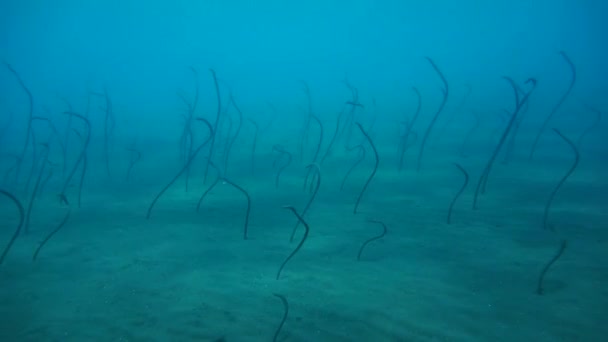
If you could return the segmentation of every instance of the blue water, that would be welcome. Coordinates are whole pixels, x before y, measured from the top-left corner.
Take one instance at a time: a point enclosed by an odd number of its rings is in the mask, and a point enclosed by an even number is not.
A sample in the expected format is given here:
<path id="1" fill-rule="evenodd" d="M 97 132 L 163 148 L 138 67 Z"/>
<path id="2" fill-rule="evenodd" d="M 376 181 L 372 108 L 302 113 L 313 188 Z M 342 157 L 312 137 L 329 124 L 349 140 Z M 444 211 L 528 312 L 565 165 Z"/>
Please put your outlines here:
<path id="1" fill-rule="evenodd" d="M 608 196 L 607 161 L 608 25 L 605 20 L 608 4 L 602 1 L 476 1 L 172 1 L 1 1 L 0 5 L 0 249 L 0 341 L 454 341 L 603 341 L 608 332 L 603 320 L 608 313 Z"/>

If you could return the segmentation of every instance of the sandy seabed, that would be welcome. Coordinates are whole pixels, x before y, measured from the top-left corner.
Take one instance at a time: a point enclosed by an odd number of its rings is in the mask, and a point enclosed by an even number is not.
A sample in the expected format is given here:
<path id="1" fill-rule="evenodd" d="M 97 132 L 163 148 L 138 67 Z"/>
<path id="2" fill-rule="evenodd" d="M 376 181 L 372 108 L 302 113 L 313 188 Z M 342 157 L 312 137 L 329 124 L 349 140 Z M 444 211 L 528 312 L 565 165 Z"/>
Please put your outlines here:
<path id="1" fill-rule="evenodd" d="M 274 189 L 274 171 L 258 169 L 252 178 L 244 160 L 240 168 L 234 167 L 232 179 L 250 192 L 252 201 L 248 240 L 242 239 L 246 199 L 226 183 L 214 188 L 196 214 L 196 204 L 204 187 L 199 170 L 194 173 L 186 194 L 182 178 L 160 199 L 148 221 L 145 210 L 171 172 L 148 175 L 146 179 L 100 185 L 88 180 L 81 209 L 73 208 L 68 224 L 47 243 L 34 263 L 31 256 L 40 240 L 60 222 L 67 209 L 58 205 L 54 190 L 49 188 L 35 204 L 29 234 L 20 237 L 0 269 L 0 341 L 271 341 L 283 315 L 283 305 L 274 293 L 285 295 L 290 311 L 277 341 L 602 341 L 608 334 L 608 261 L 606 249 L 608 239 L 606 201 L 608 186 L 582 164 L 557 195 L 548 219 L 558 234 L 541 229 L 541 218 L 546 199 L 569 164 L 567 159 L 548 169 L 540 163 L 517 163 L 495 166 L 478 210 L 472 210 L 472 195 L 483 160 L 464 160 L 463 165 L 472 173 L 469 186 L 454 208 L 452 225 L 446 224 L 447 207 L 463 180 L 456 167 L 427 158 L 419 174 L 410 166 L 399 174 L 390 160 L 384 162 L 363 198 L 357 216 L 352 213 L 355 200 L 373 164 L 369 159 L 350 176 L 343 191 L 338 191 L 346 166 L 354 162 L 352 156 L 324 164 L 321 189 L 305 218 L 310 226 L 309 238 L 276 280 L 277 269 L 301 239 L 303 230 L 300 226 L 294 243 L 288 241 L 297 218 L 280 206 L 290 204 L 301 210 L 310 194 L 302 189 L 304 170 L 294 165 L 282 175 L 279 189 Z M 1 242 L 7 241 L 18 219 L 11 203 L 3 199 L 0 208 L 2 225 Z M 561 239 L 569 240 L 566 251 L 545 276 L 543 296 L 535 294 L 540 270 L 557 251 Z M 380 219 L 388 226 L 388 235 L 367 245 L 359 262 L 356 257 L 363 242 L 381 232 L 381 226 L 367 220 Z"/>

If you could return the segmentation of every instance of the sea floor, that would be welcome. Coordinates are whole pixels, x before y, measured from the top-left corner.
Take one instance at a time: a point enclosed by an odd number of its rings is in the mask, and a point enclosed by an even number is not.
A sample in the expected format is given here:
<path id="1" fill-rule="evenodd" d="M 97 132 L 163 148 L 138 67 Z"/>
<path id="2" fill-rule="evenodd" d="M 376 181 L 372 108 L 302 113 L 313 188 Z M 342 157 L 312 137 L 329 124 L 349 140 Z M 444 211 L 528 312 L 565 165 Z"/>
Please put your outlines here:
<path id="1" fill-rule="evenodd" d="M 454 166 L 428 160 L 418 173 L 410 167 L 400 173 L 386 161 L 362 198 L 358 214 L 353 215 L 353 206 L 373 163 L 364 163 L 349 178 L 342 192 L 338 188 L 350 159 L 324 165 L 321 188 L 305 218 L 311 228 L 306 242 L 275 280 L 278 268 L 304 235 L 300 226 L 294 242 L 288 242 L 297 218 L 282 205 L 292 205 L 301 210 L 311 194 L 303 189 L 304 170 L 293 166 L 282 176 L 278 190 L 274 186 L 274 170 L 259 171 L 257 176 L 247 175 L 247 167 L 235 168 L 233 180 L 250 193 L 252 204 L 247 240 L 243 239 L 246 199 L 227 184 L 220 184 L 210 193 L 197 214 L 195 205 L 205 188 L 199 171 L 193 174 L 188 193 L 182 178 L 159 200 L 148 221 L 145 216 L 148 205 L 171 173 L 149 174 L 146 181 L 114 181 L 101 185 L 90 182 L 84 191 L 82 209 L 72 208 L 69 222 L 44 247 L 34 263 L 31 256 L 39 242 L 60 222 L 68 209 L 60 206 L 51 188 L 35 203 L 29 234 L 20 236 L 0 270 L 0 341 L 271 341 L 285 311 L 276 293 L 286 297 L 290 309 L 277 341 L 603 341 L 608 335 L 608 274 L 606 193 L 608 184 L 599 182 L 589 168 L 581 167 L 557 194 L 549 217 L 556 234 L 541 228 L 542 213 L 547 198 L 563 171 L 550 171 L 540 165 L 512 163 L 495 167 L 477 210 L 472 210 L 472 195 L 482 161 L 469 160 L 464 164 L 473 172 L 467 189 L 454 208 L 452 225 L 446 223 L 447 207 L 464 179 Z M 1 244 L 8 240 L 19 218 L 11 203 L 0 200 Z M 543 296 L 536 293 L 539 272 L 556 252 L 562 239 L 568 240 L 567 249 L 546 275 Z M 367 221 L 376 218 L 388 226 L 388 235 L 367 245 L 359 262 L 356 255 L 364 241 L 382 232 L 381 226 Z M 558 168 L 567 170 L 567 162 Z"/>

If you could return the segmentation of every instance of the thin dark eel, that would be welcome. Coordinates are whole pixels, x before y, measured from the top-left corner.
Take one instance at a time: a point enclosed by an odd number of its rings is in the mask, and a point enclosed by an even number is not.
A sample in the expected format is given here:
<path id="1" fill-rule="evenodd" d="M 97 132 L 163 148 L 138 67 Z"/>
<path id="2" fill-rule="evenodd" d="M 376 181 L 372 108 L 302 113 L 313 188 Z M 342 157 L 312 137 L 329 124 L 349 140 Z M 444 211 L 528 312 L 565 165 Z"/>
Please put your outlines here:
<path id="1" fill-rule="evenodd" d="M 518 118 L 514 124 L 513 131 L 510 135 L 510 138 L 507 147 L 506 151 L 504 154 L 503 164 L 508 164 L 513 154 L 515 148 L 517 135 L 521 126 L 521 124 L 524 118 L 529 109 L 529 102 L 526 102 L 522 108 Z M 517 88 L 520 93 L 525 95 L 525 91 L 518 86 Z"/>
<path id="2" fill-rule="evenodd" d="M 13 112 L 9 111 L 8 113 L 9 117 L 6 124 L 0 129 L 0 142 L 6 138 L 6 133 L 8 129 L 12 125 L 14 117 Z"/>
<path id="3" fill-rule="evenodd" d="M 311 113 L 310 117 L 312 121 L 316 122 L 319 126 L 319 142 L 318 142 L 316 151 L 311 163 L 312 164 L 316 163 L 318 158 L 319 158 L 319 153 L 321 150 L 321 145 L 323 145 L 323 125 L 317 116 Z M 304 187 L 305 189 L 308 182 L 309 177 L 313 169 L 309 168 L 308 169 L 308 174 L 307 172 L 306 177 L 304 180 Z M 314 182 L 314 175 L 312 181 L 310 182 Z"/>
<path id="4" fill-rule="evenodd" d="M 276 276 L 276 280 L 279 280 L 282 271 L 284 267 L 291 258 L 299 251 L 306 240 L 309 233 L 309 226 L 302 217 L 302 216 L 297 213 L 296 209 L 292 206 L 284 206 L 283 208 L 287 209 L 292 211 L 293 213 L 304 226 L 305 228 L 305 232 L 300 242 L 292 252 L 284 261 L 281 265 L 278 271 Z"/>
<path id="5" fill-rule="evenodd" d="M 574 64 L 564 51 L 560 51 L 559 53 L 570 67 L 572 75 L 571 81 L 566 91 L 562 96 L 558 102 L 553 108 L 549 114 L 545 119 L 533 142 L 530 153 L 529 158 L 532 159 L 536 150 L 540 138 L 547 128 L 548 124 L 555 114 L 559 109 L 567 98 L 571 92 L 573 88 L 577 78 L 576 68 L 575 68 Z"/>
<path id="6" fill-rule="evenodd" d="M 365 137 L 372 148 L 375 158 L 375 163 L 374 168 L 372 172 L 366 181 L 356 201 L 353 212 L 355 214 L 357 214 L 358 207 L 360 203 L 362 197 L 364 193 L 367 189 L 371 181 L 374 177 L 377 171 L 379 163 L 379 156 L 376 148 L 373 142 L 370 137 L 367 133 L 363 128 L 360 123 L 355 123 Z"/>
<path id="7" fill-rule="evenodd" d="M 373 133 L 374 128 L 377 122 L 378 115 L 377 112 L 377 105 L 375 97 L 372 97 L 372 105 L 373 109 L 372 112 L 372 116 L 371 123 L 370 123 L 368 131 L 371 133 Z"/>
<path id="8" fill-rule="evenodd" d="M 442 87 L 443 99 L 438 109 L 433 117 L 422 138 L 417 160 L 417 171 L 419 171 L 421 164 L 424 151 L 426 143 L 434 126 L 448 99 L 449 91 L 447 80 L 431 58 L 425 57 L 439 76 L 444 84 L 444 89 Z"/>
<path id="9" fill-rule="evenodd" d="M 584 139 L 594 128 L 598 126 L 600 122 L 602 117 L 602 113 L 598 110 L 594 108 L 587 105 L 585 105 L 585 108 L 590 111 L 596 114 L 595 119 L 581 134 L 578 138 L 576 144 L 579 150 L 580 149 Z"/>
<path id="10" fill-rule="evenodd" d="M 576 146 L 572 141 L 565 136 L 559 131 L 553 127 L 553 131 L 556 133 L 570 146 L 574 153 L 575 159 L 570 168 L 567 172 L 560 180 L 552 192 L 546 204 L 544 211 L 543 217 L 543 221 L 542 225 L 544 229 L 550 229 L 551 231 L 555 231 L 552 227 L 548 227 L 548 214 L 554 198 L 556 194 L 561 187 L 574 171 L 578 164 L 580 159 L 580 155 Z"/>
<path id="11" fill-rule="evenodd" d="M 364 249 L 370 242 L 381 239 L 382 238 L 386 235 L 387 231 L 387 227 L 383 222 L 376 220 L 368 220 L 368 222 L 380 224 L 383 228 L 383 232 L 379 235 L 373 237 L 365 241 L 360 248 L 357 257 L 357 261 L 360 261 L 362 253 Z"/>
<path id="12" fill-rule="evenodd" d="M 30 137 L 33 135 L 32 130 L 32 125 L 31 125 L 33 114 L 33 96 L 31 92 L 27 87 L 23 81 L 20 75 L 11 65 L 6 62 L 3 62 L 10 72 L 14 75 L 18 82 L 20 86 L 26 94 L 28 98 L 28 105 L 29 105 L 25 144 L 20 154 L 20 158 L 18 159 L 18 163 L 16 167 L 16 181 L 21 173 L 21 167 L 24 160 L 26 152 L 30 142 Z"/>
<path id="13" fill-rule="evenodd" d="M 34 205 L 34 202 L 38 194 L 40 187 L 46 164 L 47 164 L 49 153 L 49 144 L 43 144 L 44 150 L 40 153 L 42 153 L 40 165 L 40 169 L 33 189 L 29 200 L 27 205 L 26 212 L 25 221 L 23 229 L 25 234 L 29 233 L 29 228 L 31 212 Z"/>
<path id="14" fill-rule="evenodd" d="M 312 158 L 312 163 L 316 163 L 320 152 L 321 147 L 323 143 L 324 137 L 324 130 L 323 125 L 319 118 L 315 115 L 311 113 L 311 119 L 317 123 L 319 127 L 319 138 L 318 142 L 313 159 Z"/>
<path id="15" fill-rule="evenodd" d="M 263 128 L 260 129 L 260 132 L 265 133 L 266 133 L 269 129 L 274 123 L 278 117 L 278 112 L 276 108 L 272 103 L 268 102 L 267 101 L 267 106 L 270 108 L 273 113 L 273 114 L 270 119 Z"/>
<path id="16" fill-rule="evenodd" d="M 316 180 L 314 189 L 310 197 L 301 214 L 303 218 L 309 209 L 317 194 L 320 187 L 321 181 L 321 176 L 320 167 L 316 164 L 310 164 L 305 168 L 309 169 L 314 169 L 314 171 L 316 176 L 315 180 Z M 298 220 L 295 225 L 290 238 L 290 242 L 293 242 L 297 229 L 302 221 Z"/>
<path id="17" fill-rule="evenodd" d="M 250 196 L 246 190 L 245 190 L 240 186 L 231 181 L 226 178 L 222 178 L 223 181 L 232 186 L 238 190 L 243 194 L 244 194 L 247 200 L 247 206 L 245 219 L 244 228 L 244 240 L 248 240 L 248 230 L 249 220 L 251 208 L 251 200 Z"/>
<path id="18" fill-rule="evenodd" d="M 472 92 L 472 88 L 470 84 L 466 83 L 464 86 L 466 90 L 464 95 L 461 100 L 455 108 L 447 113 L 447 118 L 435 136 L 434 144 L 433 149 L 438 145 L 440 139 L 445 136 L 448 129 L 453 126 L 453 122 L 457 115 L 461 113 L 462 110 L 465 106 Z"/>
<path id="19" fill-rule="evenodd" d="M 345 175 L 341 183 L 340 187 L 340 191 L 342 191 L 344 187 L 345 183 L 347 179 L 356 167 L 365 159 L 366 153 L 365 149 L 362 144 L 360 144 L 350 148 L 352 147 L 346 147 L 347 151 L 352 151 L 355 149 L 359 150 L 358 151 L 358 157 L 354 164 L 351 166 Z"/>
<path id="20" fill-rule="evenodd" d="M 85 154 L 81 164 L 82 164 L 81 171 L 81 173 L 78 188 L 78 193 L 77 200 L 78 208 L 81 208 L 81 204 L 82 190 L 85 177 L 88 165 L 88 158 L 87 154 Z M 74 129 L 75 134 L 83 141 L 84 139 L 80 133 L 76 130 Z"/>
<path id="21" fill-rule="evenodd" d="M 459 155 L 462 157 L 466 157 L 465 149 L 469 144 L 471 138 L 480 125 L 480 121 L 479 114 L 475 111 L 471 110 L 471 112 L 474 116 L 475 120 L 474 124 L 467 133 L 460 147 L 460 150 Z"/>
<path id="22" fill-rule="evenodd" d="M 112 135 L 113 127 L 115 124 L 115 120 L 114 120 L 112 103 L 107 90 L 104 86 L 104 95 L 106 103 L 105 113 L 104 120 L 104 144 L 103 146 L 104 162 L 108 178 L 111 178 L 110 165 L 109 158 L 110 160 L 109 154 L 110 136 Z"/>
<path id="23" fill-rule="evenodd" d="M 47 175 L 43 180 L 40 186 L 39 193 L 39 194 L 44 192 L 43 191 L 45 188 L 46 184 L 48 184 L 48 182 L 52 177 L 54 173 L 53 169 L 50 169 Z"/>
<path id="24" fill-rule="evenodd" d="M 530 91 L 528 91 L 520 101 L 519 93 L 516 84 L 511 78 L 505 76 L 504 79 L 510 83 L 515 93 L 515 99 L 516 107 L 514 112 L 511 116 L 510 120 L 503 133 L 492 155 L 486 164 L 477 184 L 474 196 L 473 205 L 473 209 L 477 209 L 477 202 L 480 191 L 484 187 L 494 162 L 510 131 L 522 107 L 526 102 L 536 87 L 537 81 L 533 78 L 528 79 L 525 83 L 532 83 L 532 87 Z"/>
<path id="25" fill-rule="evenodd" d="M 453 208 L 456 202 L 461 195 L 463 193 L 467 186 L 469 181 L 469 176 L 467 172 L 461 165 L 457 163 L 452 163 L 460 170 L 464 177 L 464 181 L 461 187 L 456 194 L 450 204 L 447 217 L 447 224 L 451 224 L 451 220 Z"/>
<path id="26" fill-rule="evenodd" d="M 342 108 L 342 109 L 338 115 L 336 125 L 333 136 L 330 140 L 328 145 L 320 161 L 321 166 L 330 154 L 333 147 L 333 146 L 338 138 L 338 137 L 343 116 L 346 114 L 346 103 Z"/>
<path id="27" fill-rule="evenodd" d="M 228 144 L 226 148 L 224 169 L 224 173 L 228 174 L 227 173 L 228 169 L 228 163 L 231 151 L 235 141 L 240 133 L 242 126 L 243 120 L 243 116 L 242 112 L 234 100 L 231 93 L 230 97 L 232 106 L 236 109 L 238 116 L 238 122 L 237 127 L 235 133 L 231 139 L 229 139 Z"/>
<path id="28" fill-rule="evenodd" d="M 215 169 L 216 169 L 217 175 L 216 179 L 214 181 L 203 193 L 199 199 L 197 206 L 196 211 L 199 212 L 203 201 L 206 197 L 215 187 L 221 181 L 222 177 L 222 175 L 220 170 L 212 161 L 208 164 Z"/>
<path id="29" fill-rule="evenodd" d="M 401 171 L 403 167 L 405 153 L 407 149 L 407 145 L 413 126 L 416 122 L 419 116 L 421 109 L 421 95 L 419 91 L 416 87 L 412 87 L 412 89 L 416 95 L 417 99 L 417 103 L 416 110 L 412 118 L 406 125 L 406 129 L 400 143 L 400 148 L 399 165 L 398 170 Z"/>
<path id="30" fill-rule="evenodd" d="M 288 303 L 286 299 L 283 295 L 275 293 L 273 295 L 281 300 L 284 309 L 284 313 L 280 323 L 276 330 L 273 338 L 273 342 L 276 342 L 278 338 L 280 332 L 288 316 L 289 311 L 289 307 Z"/>
<path id="31" fill-rule="evenodd" d="M 77 113 L 73 112 L 64 112 L 65 114 L 81 119 L 85 123 L 86 127 L 86 135 L 85 142 L 82 148 L 78 158 L 71 171 L 65 181 L 59 196 L 61 203 L 68 204 L 66 193 L 68 187 L 70 183 L 76 172 L 79 165 L 84 162 L 90 141 L 91 131 L 91 126 L 89 120 L 85 117 Z"/>
<path id="32" fill-rule="evenodd" d="M 69 209 L 60 224 L 45 237 L 41 242 L 35 251 L 33 255 L 32 261 L 36 261 L 39 253 L 44 245 L 66 224 L 70 216 L 71 209 L 70 211 Z"/>
<path id="33" fill-rule="evenodd" d="M 276 167 L 276 164 L 283 155 L 286 155 L 288 159 L 287 159 L 286 163 L 277 170 L 277 173 L 275 179 L 275 188 L 279 188 L 279 183 L 280 177 L 283 171 L 291 164 L 292 160 L 293 159 L 292 154 L 285 150 L 282 146 L 278 145 L 274 145 L 273 147 L 273 151 L 276 151 L 280 153 L 279 157 L 277 158 L 273 164 L 273 167 Z"/>
<path id="34" fill-rule="evenodd" d="M 303 85 L 305 94 L 306 94 L 308 105 L 308 110 L 304 124 L 302 130 L 299 147 L 299 152 L 300 162 L 302 162 L 304 151 L 305 145 L 307 144 L 309 136 L 311 118 L 312 114 L 312 100 L 310 92 L 310 89 L 308 85 L 305 81 L 300 81 Z"/>
<path id="35" fill-rule="evenodd" d="M 198 154 L 209 142 L 213 140 L 214 133 L 210 123 L 206 119 L 202 118 L 197 118 L 197 120 L 202 122 L 206 125 L 209 130 L 209 137 L 192 153 L 187 162 L 171 181 L 159 192 L 150 205 L 147 211 L 146 219 L 149 219 L 153 208 L 158 200 L 173 184 L 189 167 Z"/>
<path id="36" fill-rule="evenodd" d="M 259 128 L 258 124 L 253 120 L 253 119 L 249 118 L 247 119 L 254 127 L 254 137 L 252 145 L 251 156 L 251 172 L 253 176 L 255 173 L 255 156 L 257 144 Z"/>
<path id="37" fill-rule="evenodd" d="M 208 176 L 209 163 L 213 158 L 214 149 L 216 138 L 217 133 L 217 129 L 222 111 L 221 104 L 221 98 L 219 86 L 216 74 L 213 69 L 209 69 L 212 75 L 214 82 L 216 92 L 217 100 L 218 105 L 217 108 L 216 118 L 213 126 L 211 142 L 209 153 L 205 167 L 204 176 L 204 182 L 205 184 Z"/>
<path id="38" fill-rule="evenodd" d="M 3 155 L 3 157 L 9 157 L 15 160 L 15 161 L 14 165 L 7 169 L 4 175 L 3 181 L 5 184 L 8 183 L 8 180 L 12 171 L 16 169 L 18 165 L 20 157 L 18 155 L 12 154 L 5 154 L 7 155 Z"/>
<path id="39" fill-rule="evenodd" d="M 73 116 L 68 116 L 64 133 L 63 143 L 66 147 L 66 157 L 67 155 L 67 150 L 70 145 L 69 146 L 70 140 L 70 133 L 72 129 L 73 120 Z M 70 112 L 74 112 L 73 106 L 71 104 L 65 97 L 60 97 L 60 100 L 64 103 L 66 107 L 66 111 Z M 66 165 L 66 170 L 63 170 L 62 173 L 63 178 L 65 178 L 67 170 L 67 166 Z M 99 96 L 103 96 L 103 94 L 99 94 Z M 84 116 L 87 117 L 88 119 L 88 116 Z"/>
<path id="40" fill-rule="evenodd" d="M 0 194 L 5 196 L 9 198 L 17 207 L 19 211 L 20 216 L 20 220 L 14 233 L 9 242 L 5 248 L 0 256 L 0 265 L 3 263 L 6 256 L 14 243 L 16 239 L 19 235 L 25 219 L 24 209 L 21 203 L 15 196 L 8 192 L 0 189 Z"/>
<path id="41" fill-rule="evenodd" d="M 194 140 L 193 135 L 192 123 L 194 119 L 194 113 L 195 113 L 199 98 L 200 88 L 198 72 L 194 67 L 190 66 L 189 69 L 193 74 L 195 83 L 195 91 L 194 100 L 191 102 L 187 100 L 184 94 L 177 92 L 180 98 L 188 108 L 188 113 L 185 117 L 184 129 L 180 138 L 180 145 L 185 163 L 192 152 Z M 186 170 L 185 183 L 185 191 L 188 192 L 189 187 L 190 167 Z"/>
<path id="42" fill-rule="evenodd" d="M 544 293 L 543 282 L 546 274 L 550 268 L 562 255 L 567 247 L 567 242 L 566 240 L 562 240 L 558 249 L 556 253 L 551 259 L 544 267 L 540 273 L 537 285 L 536 294 L 541 295 L 545 294 Z"/>
<path id="43" fill-rule="evenodd" d="M 136 163 L 140 161 L 142 156 L 141 152 L 134 148 L 126 148 L 127 151 L 131 153 L 131 157 L 129 163 L 129 165 L 126 176 L 126 181 L 129 183 L 132 170 Z"/>
<path id="44" fill-rule="evenodd" d="M 65 145 L 60 136 L 60 134 L 58 130 L 51 120 L 48 119 L 43 117 L 33 117 L 32 120 L 39 120 L 47 123 L 51 129 L 60 147 L 62 154 L 63 164 L 63 172 L 62 170 L 64 177 L 67 169 L 67 149 Z"/>

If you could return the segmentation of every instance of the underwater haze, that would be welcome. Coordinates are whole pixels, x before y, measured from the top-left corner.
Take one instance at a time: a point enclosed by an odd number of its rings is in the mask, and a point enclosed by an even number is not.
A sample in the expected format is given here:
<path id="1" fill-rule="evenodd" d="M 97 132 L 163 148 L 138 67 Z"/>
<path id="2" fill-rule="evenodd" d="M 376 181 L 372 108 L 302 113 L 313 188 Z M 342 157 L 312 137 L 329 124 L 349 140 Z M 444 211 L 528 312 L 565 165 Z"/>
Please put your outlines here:
<path id="1" fill-rule="evenodd" d="M 608 314 L 608 90 L 608 2 L 598 0 L 324 1 L 148 1 L 4 0 L 0 6 L 0 341 L 604 341 L 608 335 L 605 319 Z"/>

